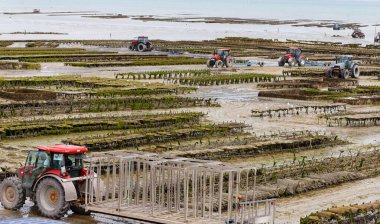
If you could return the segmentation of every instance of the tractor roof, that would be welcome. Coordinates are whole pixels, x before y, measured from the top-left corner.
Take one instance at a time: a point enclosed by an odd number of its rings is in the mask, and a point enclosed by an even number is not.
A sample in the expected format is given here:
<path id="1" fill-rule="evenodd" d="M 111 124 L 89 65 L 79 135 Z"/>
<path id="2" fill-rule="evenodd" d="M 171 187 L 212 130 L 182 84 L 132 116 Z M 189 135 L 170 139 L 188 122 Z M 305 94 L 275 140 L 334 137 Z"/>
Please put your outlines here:
<path id="1" fill-rule="evenodd" d="M 88 150 L 87 148 L 82 146 L 68 145 L 61 144 L 57 144 L 53 146 L 39 146 L 37 147 L 38 149 L 43 151 L 56 153 L 69 154 L 79 154 L 87 152 Z"/>
<path id="2" fill-rule="evenodd" d="M 138 38 L 148 38 L 148 36 L 138 36 Z"/>

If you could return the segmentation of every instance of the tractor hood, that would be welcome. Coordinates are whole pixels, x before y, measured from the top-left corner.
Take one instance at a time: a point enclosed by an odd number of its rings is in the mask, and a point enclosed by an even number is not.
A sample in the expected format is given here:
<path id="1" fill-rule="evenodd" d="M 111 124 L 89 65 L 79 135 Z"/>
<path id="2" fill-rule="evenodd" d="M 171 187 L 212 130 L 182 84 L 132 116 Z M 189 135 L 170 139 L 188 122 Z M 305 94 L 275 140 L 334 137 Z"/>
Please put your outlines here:
<path id="1" fill-rule="evenodd" d="M 291 58 L 295 56 L 292 54 L 287 54 L 286 53 L 285 58 Z"/>
<path id="2" fill-rule="evenodd" d="M 338 63 L 333 66 L 335 68 L 344 69 L 345 67 L 345 63 Z"/>
<path id="3" fill-rule="evenodd" d="M 218 55 L 214 55 L 210 58 L 215 60 L 219 60 L 222 58 Z"/>

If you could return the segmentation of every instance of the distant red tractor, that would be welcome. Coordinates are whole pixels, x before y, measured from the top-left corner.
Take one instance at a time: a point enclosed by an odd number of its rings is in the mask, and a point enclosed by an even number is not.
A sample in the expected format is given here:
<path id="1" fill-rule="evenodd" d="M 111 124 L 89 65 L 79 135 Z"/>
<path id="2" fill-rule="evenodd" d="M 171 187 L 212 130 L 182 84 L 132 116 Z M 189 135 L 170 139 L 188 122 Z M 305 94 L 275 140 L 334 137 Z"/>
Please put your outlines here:
<path id="1" fill-rule="evenodd" d="M 150 42 L 148 37 L 144 36 L 140 36 L 136 39 L 138 40 L 133 40 L 129 48 L 131 51 L 140 51 L 138 52 L 150 51 L 154 48 L 152 48 L 152 43 Z"/>
<path id="2" fill-rule="evenodd" d="M 278 65 L 282 67 L 283 65 L 284 67 L 286 63 L 287 64 L 290 66 L 304 66 L 306 62 L 306 58 L 302 55 L 302 50 L 298 48 L 289 48 L 284 56 L 280 57 L 278 61 Z"/>
<path id="3" fill-rule="evenodd" d="M 65 215 L 69 209 L 76 213 L 84 214 L 87 213 L 83 207 L 86 189 L 86 180 L 98 175 L 95 173 L 91 173 L 84 168 L 84 153 L 87 152 L 87 148 L 79 146 L 67 145 L 56 145 L 52 146 L 38 146 L 38 151 L 30 151 L 24 166 L 18 169 L 18 177 L 10 177 L 3 180 L 0 185 L 0 201 L 4 208 L 12 210 L 17 210 L 23 206 L 27 196 L 31 199 L 37 207 L 41 215 L 55 219 L 59 219 Z M 94 189 L 97 193 L 93 195 L 104 195 L 104 187 L 103 183 L 99 178 L 100 182 L 95 181 L 100 190 Z"/>
<path id="4" fill-rule="evenodd" d="M 358 28 L 355 28 L 351 36 L 354 38 L 364 39 L 365 38 L 365 34 Z"/>
<path id="5" fill-rule="evenodd" d="M 212 57 L 207 61 L 207 66 L 208 68 L 212 68 L 233 67 L 233 66 L 235 63 L 235 58 L 230 56 L 230 49 L 219 49 L 215 51 Z"/>

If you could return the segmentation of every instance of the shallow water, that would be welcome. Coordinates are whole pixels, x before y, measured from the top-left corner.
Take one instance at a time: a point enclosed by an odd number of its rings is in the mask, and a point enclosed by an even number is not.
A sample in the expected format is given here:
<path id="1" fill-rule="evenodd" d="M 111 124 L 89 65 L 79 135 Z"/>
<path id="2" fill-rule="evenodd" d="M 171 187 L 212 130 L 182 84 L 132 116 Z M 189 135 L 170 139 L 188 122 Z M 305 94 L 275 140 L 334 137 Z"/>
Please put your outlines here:
<path id="1" fill-rule="evenodd" d="M 378 12 L 380 1 L 341 0 L 329 1 L 330 0 L 310 1 L 290 0 L 280 4 L 277 0 L 239 0 L 233 1 L 221 0 L 216 2 L 199 0 L 189 1 L 168 0 L 164 1 L 150 0 L 145 0 L 143 7 L 140 1 L 124 0 L 113 0 L 109 1 L 95 0 L 85 0 L 79 1 L 71 0 L 58 2 L 49 0 L 22 1 L 0 0 L 0 12 L 30 12 L 37 7 L 42 12 L 77 11 L 93 11 L 98 14 L 111 13 L 120 13 L 130 15 L 151 15 L 168 17 L 195 16 L 240 17 L 242 18 L 294 20 L 304 19 L 317 20 L 335 20 L 349 22 L 355 22 L 370 25 L 362 29 L 367 35 L 366 40 L 355 40 L 350 37 L 351 30 L 335 31 L 329 28 L 316 28 L 294 27 L 287 25 L 270 26 L 270 25 L 184 23 L 158 22 L 145 22 L 129 19 L 108 19 L 84 18 L 79 15 L 50 16 L 46 14 L 22 15 L 8 15 L 0 14 L 1 39 L 23 40 L 28 39 L 131 39 L 138 35 L 147 35 L 154 39 L 181 40 L 195 40 L 212 39 L 229 36 L 243 36 L 261 38 L 310 40 L 333 41 L 359 43 L 367 44 L 372 43 L 375 29 L 372 25 L 379 23 L 380 19 Z M 18 35 L 4 34 L 11 32 L 54 32 L 67 33 L 67 35 Z M 331 37 L 338 34 L 343 37 Z"/>

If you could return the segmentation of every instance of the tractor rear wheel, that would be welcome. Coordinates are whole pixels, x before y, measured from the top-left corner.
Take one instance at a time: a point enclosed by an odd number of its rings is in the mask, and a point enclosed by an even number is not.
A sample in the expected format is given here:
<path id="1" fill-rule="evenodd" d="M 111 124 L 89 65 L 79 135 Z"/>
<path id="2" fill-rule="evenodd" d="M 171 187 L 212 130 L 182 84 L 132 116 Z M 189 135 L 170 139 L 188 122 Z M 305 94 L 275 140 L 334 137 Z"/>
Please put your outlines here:
<path id="1" fill-rule="evenodd" d="M 36 194 L 36 202 L 41 215 L 51 218 L 55 219 L 59 219 L 63 217 L 68 211 L 70 207 L 70 203 L 65 201 L 65 194 L 62 186 L 56 179 L 51 178 L 44 179 L 38 184 Z"/>
<path id="2" fill-rule="evenodd" d="M 234 59 L 230 57 L 229 56 L 226 60 L 226 67 L 233 67 L 234 65 Z"/>
<path id="3" fill-rule="evenodd" d="M 223 61 L 219 60 L 218 59 L 215 63 L 215 67 L 218 68 L 222 68 L 224 64 Z"/>
<path id="4" fill-rule="evenodd" d="M 358 65 L 356 64 L 354 64 L 352 68 L 351 75 L 352 78 L 359 78 L 360 74 L 360 70 Z"/>
<path id="5" fill-rule="evenodd" d="M 146 45 L 142 43 L 138 44 L 137 48 L 139 52 L 142 52 L 146 50 Z"/>
<path id="6" fill-rule="evenodd" d="M 17 177 L 10 177 L 5 179 L 4 179 L 0 185 L 0 201 L 4 208 L 11 210 L 16 210 L 20 208 L 24 205 L 26 198 L 26 197 L 22 188 L 22 184 L 21 180 Z"/>
<path id="7" fill-rule="evenodd" d="M 300 57 L 298 63 L 299 66 L 301 67 L 305 66 L 306 60 L 304 57 Z"/>
<path id="8" fill-rule="evenodd" d="M 295 58 L 290 58 L 288 61 L 288 63 L 290 67 L 295 66 L 296 66 L 297 63 Z"/>

